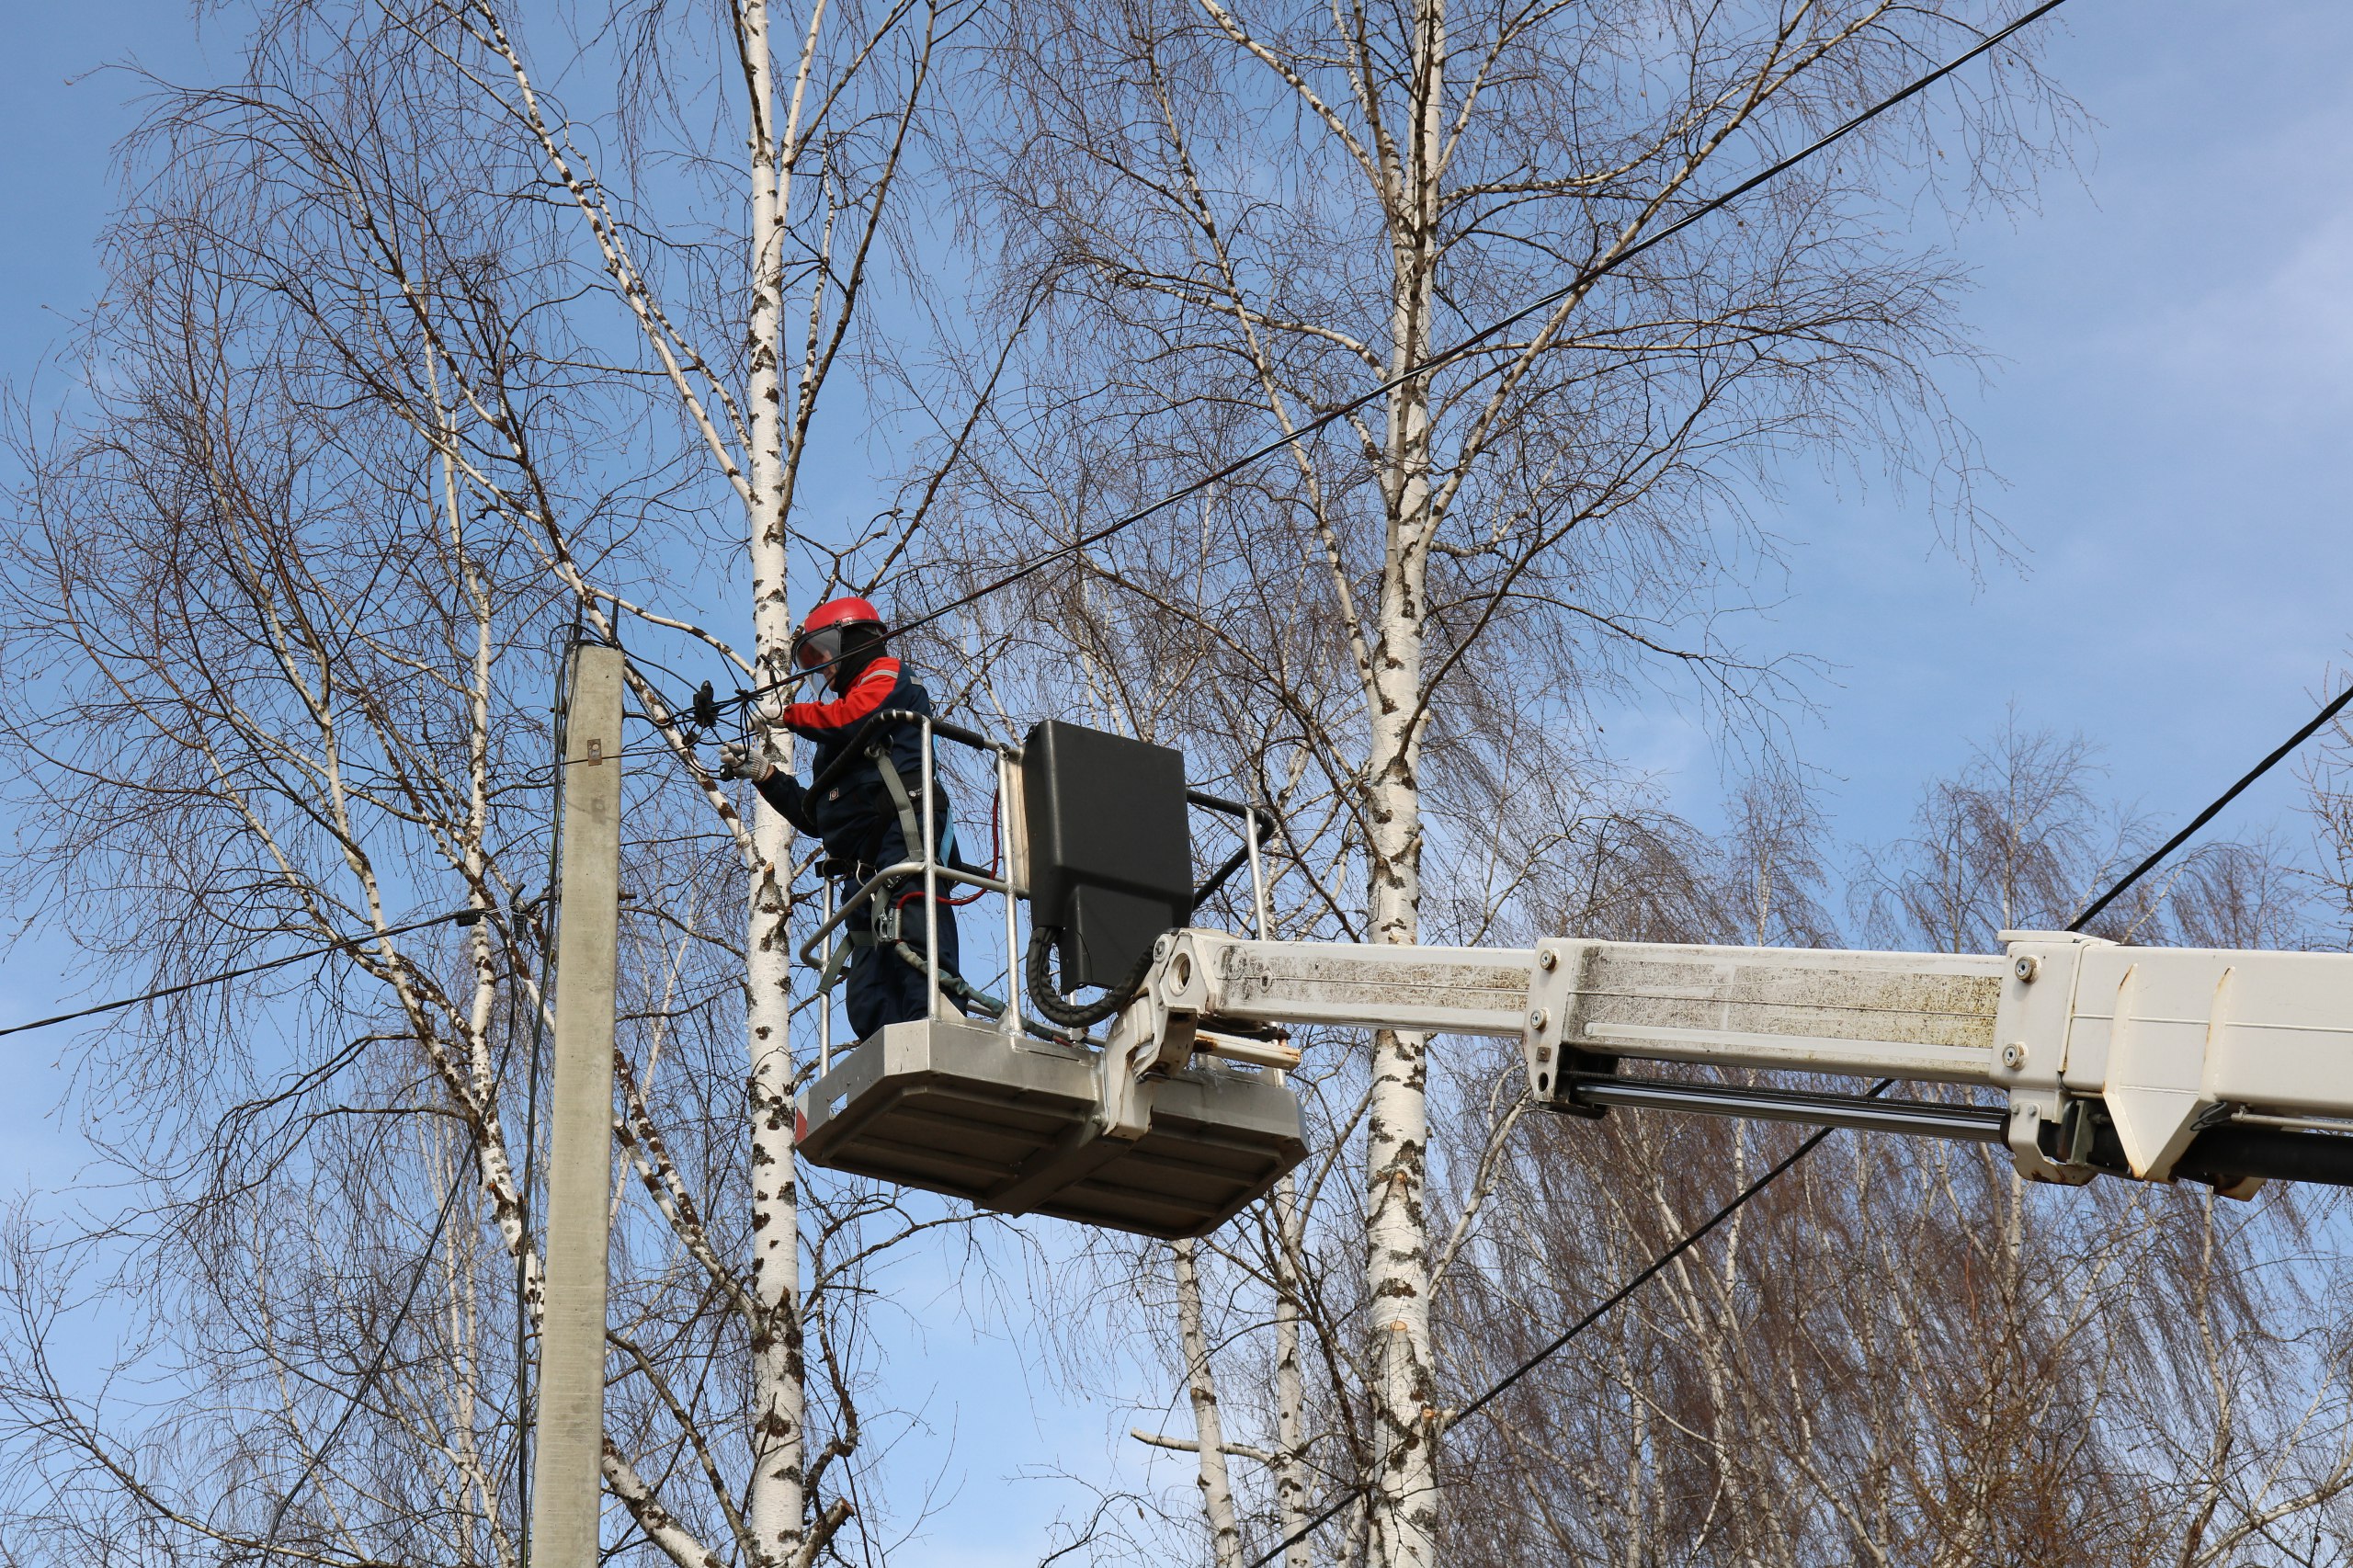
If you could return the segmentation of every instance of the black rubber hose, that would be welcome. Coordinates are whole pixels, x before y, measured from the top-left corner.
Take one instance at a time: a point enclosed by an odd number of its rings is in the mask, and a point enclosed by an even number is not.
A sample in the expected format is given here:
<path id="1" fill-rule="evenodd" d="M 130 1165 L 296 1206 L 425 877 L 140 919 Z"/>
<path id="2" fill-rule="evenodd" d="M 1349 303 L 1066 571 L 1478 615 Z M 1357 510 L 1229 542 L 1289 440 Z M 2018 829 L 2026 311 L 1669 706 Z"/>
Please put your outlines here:
<path id="1" fill-rule="evenodd" d="M 1131 1001 L 1149 973 L 1155 955 L 1150 949 L 1143 953 L 1131 972 L 1092 1003 L 1075 1005 L 1055 989 L 1048 967 L 1050 943 L 1056 931 L 1054 927 L 1034 926 L 1025 966 L 1030 999 L 1037 1011 L 1051 1022 L 1082 1030 L 1113 1017 Z"/>
<path id="2" fill-rule="evenodd" d="M 983 1017 L 1001 1017 L 1006 1010 L 1005 1004 L 970 983 L 953 970 L 942 968 L 938 976 L 942 991 L 964 1004 L 967 1017 L 976 1013 Z M 1022 1023 L 1025 1031 L 1055 1043 L 1076 1046 L 1086 1044 L 1083 1033 L 1076 1036 L 1025 1015 Z M 913 969 L 928 973 L 928 967 L 923 954 L 904 939 L 892 942 L 890 949 Z"/>

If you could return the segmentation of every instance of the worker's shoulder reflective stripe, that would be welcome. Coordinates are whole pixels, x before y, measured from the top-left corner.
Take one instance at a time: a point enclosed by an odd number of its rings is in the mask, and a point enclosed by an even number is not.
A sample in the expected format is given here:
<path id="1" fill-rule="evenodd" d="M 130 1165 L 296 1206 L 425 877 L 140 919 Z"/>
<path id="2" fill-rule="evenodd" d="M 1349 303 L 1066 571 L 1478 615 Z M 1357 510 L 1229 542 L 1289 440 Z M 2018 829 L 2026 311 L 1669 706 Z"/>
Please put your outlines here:
<path id="1" fill-rule="evenodd" d="M 827 707 L 838 716 L 834 722 L 845 723 L 861 720 L 881 708 L 898 685 L 901 667 L 897 660 L 878 659 L 842 697 Z"/>
<path id="2" fill-rule="evenodd" d="M 898 683 L 901 666 L 895 658 L 877 659 L 842 697 L 824 702 L 791 704 L 786 710 L 783 722 L 791 727 L 805 729 L 840 729 L 859 722 L 881 707 Z"/>

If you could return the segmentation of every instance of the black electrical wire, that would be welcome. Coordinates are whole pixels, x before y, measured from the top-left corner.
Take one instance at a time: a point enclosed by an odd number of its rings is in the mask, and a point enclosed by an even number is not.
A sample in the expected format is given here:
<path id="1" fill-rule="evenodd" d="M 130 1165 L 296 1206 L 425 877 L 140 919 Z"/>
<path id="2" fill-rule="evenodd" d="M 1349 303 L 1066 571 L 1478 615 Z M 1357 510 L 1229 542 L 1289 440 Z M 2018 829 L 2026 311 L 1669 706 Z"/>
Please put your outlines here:
<path id="1" fill-rule="evenodd" d="M 676 671 L 635 651 L 623 649 L 625 658 L 631 665 L 650 668 L 670 677 L 683 685 L 688 684 L 687 677 Z"/>
<path id="2" fill-rule="evenodd" d="M 1777 160 L 1656 231 L 1579 271 L 1570 282 L 1535 299 L 1503 318 L 1257 448 L 1143 506 L 1050 551 L 1019 568 L 892 629 L 894 635 L 912 631 L 1038 574 L 1057 560 L 1114 536 L 1336 424 L 1359 408 L 1480 350 L 1500 334 L 1574 297 L 1637 257 L 1775 178 L 2001 45 L 2014 35 L 2066 2 L 2043 0 L 1963 52 L 1859 113 L 1796 152 Z M 737 695 L 746 704 L 780 682 Z"/>
<path id="3" fill-rule="evenodd" d="M 1694 1246 L 1811 1153 L 1837 1129 L 1826 1127 L 1814 1131 L 1779 1162 L 1757 1177 L 1698 1226 L 1685 1233 L 1562 1333 L 1442 1422 L 1431 1440 L 1439 1438 L 1513 1387 Z M 1262 1568 L 1284 1551 L 1302 1540 L 1370 1490 L 1374 1481 L 1367 1474 L 1340 1493 L 1309 1521 L 1245 1566 Z M 1881 1079 L 1868 1093 L 1879 1096 L 1894 1084 L 1894 1079 Z"/>
<path id="4" fill-rule="evenodd" d="M 362 1373 L 341 1415 L 276 1506 L 260 1553 L 261 1568 L 268 1568 L 287 1513 L 363 1405 L 388 1362 L 399 1332 L 407 1321 L 465 1184 L 461 1175 L 452 1181 L 413 1271 L 400 1307 L 389 1323 L 374 1357 Z M 526 1129 L 526 1174 L 518 1202 L 526 1248 L 529 1243 L 530 1162 L 536 1113 L 539 1050 L 545 1006 L 533 1006 L 530 1108 Z M 518 1460 L 519 1558 L 527 1568 L 529 1563 L 528 1419 L 520 1400 L 525 1391 L 518 1335 Z M 557 849 L 563 807 L 563 771 L 554 769 L 551 861 L 546 929 L 551 937 L 554 920 L 559 917 Z M 560 674 L 554 719 L 555 750 L 562 756 L 568 717 L 567 680 Z M 480 1153 L 479 1129 L 471 1131 L 460 1170 Z M 551 940 L 543 944 L 540 990 L 545 998 Z M 510 1033 L 497 1066 L 496 1076 L 502 1080 L 510 1062 L 513 1037 Z M 565 661 L 585 642 L 576 624 Z M 518 1296 L 522 1264 L 518 1257 Z M 475 921 L 481 912 L 469 911 Z"/>
<path id="5" fill-rule="evenodd" d="M 1824 1128 L 1813 1133 L 1699 1226 L 1686 1233 L 1564 1331 L 1449 1417 L 1438 1430 L 1440 1437 L 1495 1400 L 1558 1352 L 1814 1151 L 1836 1128 Z M 2236 797 L 2297 749 L 2353 702 L 2353 686 L 2349 686 L 2305 724 L 2256 765 L 2173 836 L 2094 901 L 2066 929 L 2078 930 L 2226 808 Z M 1245 1567 L 1260 1568 L 1324 1525 L 1370 1489 L 1373 1481 L 1366 1477 L 1351 1483 L 1304 1526 Z M 1881 1079 L 1868 1093 L 1875 1098 L 1893 1085 L 1894 1079 Z"/>
<path id="6" fill-rule="evenodd" d="M 330 954 L 355 949 L 373 941 L 395 937 L 445 924 L 473 925 L 483 916 L 480 909 L 449 912 L 362 936 L 337 940 L 320 947 L 94 1006 L 0 1028 L 0 1038 L 119 1010 Z"/>
<path id="7" fill-rule="evenodd" d="M 868 650 L 861 649 L 852 652 L 847 651 L 821 663 L 797 666 L 795 672 L 779 679 L 764 683 L 748 689 L 738 689 L 724 704 L 737 709 L 747 707 L 761 696 L 791 688 L 827 673 L 848 660 L 863 656 Z M 920 619 L 892 630 L 893 634 L 913 630 L 949 612 L 962 603 L 971 601 L 966 598 L 926 615 Z"/>
<path id="8" fill-rule="evenodd" d="M 1048 966 L 1050 946 L 1059 934 L 1054 927 L 1034 925 L 1027 952 L 1025 972 L 1030 999 L 1037 1011 L 1053 1023 L 1082 1031 L 1116 1015 L 1129 1004 L 1144 982 L 1158 954 L 1151 949 L 1142 951 L 1128 975 L 1108 986 L 1093 1003 L 1074 1004 L 1055 988 Z"/>
<path id="9" fill-rule="evenodd" d="M 2068 924 L 2067 931 L 2080 931 L 2116 899 L 2195 835 L 2242 793 L 2330 722 L 2353 700 L 2353 684 L 2321 709 L 2317 714 L 2195 816 L 2182 829 L 2157 848 Z"/>
<path id="10" fill-rule="evenodd" d="M 591 758 L 564 759 L 541 765 L 512 778 L 513 784 L 519 788 L 534 790 L 549 785 L 568 767 L 575 766 L 599 766 L 605 760 L 626 761 L 672 757 L 677 755 L 676 747 L 665 742 L 623 745 L 613 752 Z M 688 726 L 688 736 L 691 741 L 691 726 Z M 630 715 L 643 720 L 643 715 Z"/>

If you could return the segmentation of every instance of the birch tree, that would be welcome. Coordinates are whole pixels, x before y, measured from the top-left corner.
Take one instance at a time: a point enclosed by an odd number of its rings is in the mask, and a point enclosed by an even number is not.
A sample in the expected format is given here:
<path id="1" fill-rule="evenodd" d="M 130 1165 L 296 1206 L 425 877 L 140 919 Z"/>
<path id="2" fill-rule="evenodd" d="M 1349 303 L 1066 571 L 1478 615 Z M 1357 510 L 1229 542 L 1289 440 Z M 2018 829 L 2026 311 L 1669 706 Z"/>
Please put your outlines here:
<path id="1" fill-rule="evenodd" d="M 198 1363 L 212 1392 L 277 1378 L 274 1420 L 178 1426 L 188 1466 L 162 1477 L 50 1370 L 40 1248 L 25 1244 L 13 1402 L 33 1451 L 24 1507 L 70 1555 L 125 1518 L 177 1554 L 255 1551 L 265 1518 L 339 1418 L 331 1393 L 358 1381 L 329 1320 L 237 1319 L 237 1276 L 330 1278 L 358 1257 L 366 1278 L 340 1335 L 440 1378 L 436 1405 L 368 1403 L 346 1462 L 326 1455 L 292 1522 L 317 1561 L 513 1557 L 514 1353 L 481 1322 L 510 1267 L 529 1331 L 539 1270 L 519 1170 L 547 888 L 540 706 L 562 630 L 632 647 L 632 944 L 616 1149 L 635 1194 L 620 1210 L 607 1487 L 628 1520 L 622 1546 L 680 1563 L 808 1564 L 835 1543 L 880 1410 L 859 1404 L 859 1278 L 879 1252 L 933 1223 L 853 1183 L 811 1210 L 791 1156 L 793 847 L 786 826 L 716 785 L 667 665 L 688 664 L 756 694 L 786 673 L 794 581 L 835 583 L 847 551 L 904 543 L 804 521 L 823 412 L 861 392 L 842 369 L 881 346 L 864 321 L 892 250 L 898 200 L 961 10 L 926 0 L 616 6 L 597 19 L 484 0 L 346 6 L 257 2 L 236 15 L 250 47 L 226 84 L 153 83 L 154 115 L 131 150 L 139 179 L 109 249 L 114 289 L 91 317 L 80 421 L 28 440 L 8 617 L 21 799 L 40 824 L 15 886 L 86 945 L 166 979 L 289 936 L 351 942 L 365 978 L 328 976 L 314 1015 L 290 1017 L 288 1084 L 233 1050 L 207 1074 L 133 1078 L 151 1143 L 115 1150 L 168 1212 L 205 1215 L 206 1289 L 149 1275 L 147 1305 L 190 1336 L 234 1324 Z M 449 1206 L 438 1294 L 393 1336 L 402 1216 Z M 415 1540 L 383 1478 L 449 1468 L 444 1546 Z M 468 945 L 413 953 L 387 933 L 420 903 L 481 913 Z M 361 1218 L 278 1232 L 250 1206 L 278 1178 Z M 195 1058 L 218 1039 L 186 1007 L 152 1015 L 142 1034 Z M 335 1030 L 392 1050 L 344 1108 Z M 122 909 L 169 903 L 143 943 L 120 942 Z M 248 1175 L 256 1117 L 279 1140 Z M 427 1332 L 469 1324 L 463 1354 Z M 404 1129 L 351 1144 L 339 1128 Z"/>
<path id="2" fill-rule="evenodd" d="M 1576 810 L 1518 845 L 1494 842 L 1495 804 L 1548 765 L 1597 757 L 1578 719 L 1590 694 L 1661 667 L 1687 672 L 1698 699 L 1743 710 L 1784 693 L 1777 659 L 1744 653 L 1724 618 L 1753 598 L 1772 541 L 1743 524 L 1776 460 L 1873 454 L 1937 479 L 1955 541 L 1981 540 L 1965 484 L 1971 450 L 1938 400 L 1934 367 L 1967 351 L 1950 310 L 1958 272 L 1902 233 L 1893 208 L 1922 187 L 1961 205 L 2018 190 L 2065 112 L 2019 50 L 1999 51 L 1970 89 L 1892 118 L 1712 225 L 1696 228 L 1437 371 L 1416 367 L 1523 301 L 1613 260 L 1712 192 L 1968 44 L 1992 6 L 1469 6 L 1437 0 L 1387 7 L 1060 0 L 1007 17 L 995 56 L 1003 91 L 964 124 L 1006 307 L 1049 279 L 1025 406 L 970 503 L 981 538 L 1069 540 L 1270 434 L 1296 433 L 1288 449 L 1192 511 L 1085 551 L 1050 599 L 1061 622 L 1136 637 L 1154 617 L 1195 617 L 1218 653 L 1188 674 L 1275 713 L 1333 801 L 1332 837 L 1305 852 L 1346 871 L 1325 911 L 1333 928 L 1389 944 L 1480 924 L 1477 898 L 1430 895 L 1497 850 L 1496 879 L 1547 856 Z M 1446 1399 L 1432 1335 L 1428 1042 L 1384 1032 L 1365 1046 L 1363 1111 L 1335 1130 L 1355 1140 L 1364 1457 L 1375 1472 L 1369 1554 L 1383 1567 L 1435 1562 L 1440 1510 L 1435 1440 Z M 1314 416 L 1380 381 L 1398 383 L 1378 404 L 1311 436 Z"/>
<path id="3" fill-rule="evenodd" d="M 2343 1538 L 2353 1432 L 2328 1310 L 2342 1206 L 2315 1189 L 2268 1189 L 2251 1203 L 2110 1181 L 2063 1191 L 2029 1187 L 1993 1149 L 1840 1134 L 1454 1438 L 1450 1491 L 1463 1558 L 1496 1562 L 1945 1564 L 2052 1560 L 2086 1563 L 2296 1562 Z M 1795 1144 L 1791 1130 L 1615 1113 L 1597 1123 L 1548 1119 L 1525 1127 L 1500 1164 L 1485 1225 L 1443 1296 L 1449 1360 L 1461 1386 L 1480 1387 L 1509 1369 Z M 1919 922 L 1882 927 L 1881 937 L 1906 949 L 1938 946 L 1954 909 L 2001 910 L 2028 924 L 2060 925 L 2108 879 L 2125 850 L 2086 744 L 2013 724 L 1978 748 L 1963 769 L 1924 785 L 1915 832 L 1868 857 Z M 1592 869 L 1563 866 L 1549 887 L 1595 935 L 1724 942 L 1753 940 L 1759 866 L 1780 866 L 1783 905 L 1811 908 L 1825 940 L 1829 850 L 1819 816 L 1779 780 L 1737 791 L 1723 835 L 1652 830 L 1643 875 L 1677 896 L 1586 903 Z M 2264 931 L 2290 946 L 2302 912 L 2280 893 L 2294 873 L 2254 845 L 2211 845 L 2152 905 L 2131 914 L 2137 941 L 2207 940 L 2215 930 Z M 1985 932 L 1957 936 L 1958 950 L 1980 950 Z"/>

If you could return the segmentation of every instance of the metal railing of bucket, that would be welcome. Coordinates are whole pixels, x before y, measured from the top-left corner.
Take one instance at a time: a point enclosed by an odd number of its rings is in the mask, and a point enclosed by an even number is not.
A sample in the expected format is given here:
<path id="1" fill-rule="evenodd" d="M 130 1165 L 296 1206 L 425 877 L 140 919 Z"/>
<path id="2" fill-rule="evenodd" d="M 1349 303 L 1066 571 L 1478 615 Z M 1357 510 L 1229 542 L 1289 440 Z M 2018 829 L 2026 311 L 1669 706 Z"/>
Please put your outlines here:
<path id="1" fill-rule="evenodd" d="M 957 993 L 960 1004 L 993 1015 L 1002 1033 L 1016 1040 L 1028 1030 L 1055 1040 L 1088 1044 L 1082 1036 L 1023 1016 L 1017 903 L 1026 890 L 1017 883 L 1016 869 L 1026 863 L 1026 828 L 1020 794 L 1021 747 L 932 716 L 888 709 L 870 719 L 870 735 L 884 724 L 911 723 L 919 727 L 921 852 L 870 872 L 836 907 L 835 876 L 822 876 L 821 923 L 797 951 L 801 963 L 818 971 L 819 1072 L 831 1072 L 833 1051 L 832 988 L 841 981 L 856 936 L 843 928 L 862 905 L 869 907 L 870 939 L 892 943 L 904 960 L 912 954 L 897 933 L 899 884 L 919 876 L 926 925 L 922 964 L 926 976 L 926 1016 L 938 1017 L 943 985 Z M 995 875 L 941 857 L 935 743 L 942 738 L 987 755 L 995 779 Z M 942 882 L 995 893 L 1003 897 L 1007 993 L 1003 1001 L 980 991 L 952 971 L 943 979 L 938 958 L 938 915 Z M 1234 873 L 1246 866 L 1251 879 L 1253 924 L 1263 939 L 1270 923 L 1261 834 L 1275 824 L 1267 810 L 1188 789 L 1188 803 L 1239 819 L 1243 843 L 1196 892 L 1196 904 L 1215 894 Z M 820 798 L 861 757 L 871 756 L 882 741 L 855 741 L 807 790 L 811 799 Z"/>

